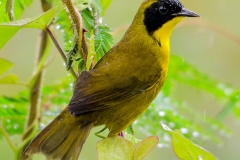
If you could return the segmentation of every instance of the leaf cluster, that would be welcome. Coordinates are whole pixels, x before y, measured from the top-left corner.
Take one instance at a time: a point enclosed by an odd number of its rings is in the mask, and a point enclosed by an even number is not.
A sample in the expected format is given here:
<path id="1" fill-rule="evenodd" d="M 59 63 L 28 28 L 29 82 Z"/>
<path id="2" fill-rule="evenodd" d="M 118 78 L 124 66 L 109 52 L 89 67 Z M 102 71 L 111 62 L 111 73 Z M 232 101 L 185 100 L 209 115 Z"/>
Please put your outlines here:
<path id="1" fill-rule="evenodd" d="M 113 38 L 111 34 L 110 35 L 111 29 L 105 25 L 101 24 L 101 17 L 99 17 L 103 11 L 101 4 L 99 0 L 94 0 L 91 4 L 90 1 L 85 0 L 87 1 L 81 4 L 84 4 L 75 7 L 79 10 L 82 17 L 84 29 L 86 30 L 85 34 L 88 40 L 90 40 L 91 34 L 94 34 L 94 51 L 93 60 L 95 64 L 96 64 L 98 60 L 100 60 L 102 56 L 104 56 L 111 47 L 112 47 L 113 43 Z M 55 23 L 56 23 L 56 28 L 62 31 L 63 32 L 64 42 L 64 48 L 65 52 L 67 52 L 68 61 L 67 65 L 69 65 L 68 68 L 72 67 L 80 72 L 84 70 L 86 64 L 84 62 L 83 57 L 82 57 L 78 54 L 79 50 L 77 43 L 77 38 L 76 33 L 74 33 L 73 27 L 71 22 L 70 21 L 68 14 L 66 11 L 62 11 L 58 16 L 58 17 Z"/>

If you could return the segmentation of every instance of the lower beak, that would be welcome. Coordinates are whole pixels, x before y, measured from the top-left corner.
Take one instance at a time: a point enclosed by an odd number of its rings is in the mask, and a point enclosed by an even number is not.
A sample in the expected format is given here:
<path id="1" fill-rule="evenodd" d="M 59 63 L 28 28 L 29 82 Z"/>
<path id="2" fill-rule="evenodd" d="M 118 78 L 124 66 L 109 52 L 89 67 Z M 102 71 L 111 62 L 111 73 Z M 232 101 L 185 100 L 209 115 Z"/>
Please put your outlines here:
<path id="1" fill-rule="evenodd" d="M 182 8 L 182 10 L 180 12 L 172 14 L 174 16 L 178 16 L 191 17 L 199 17 L 201 16 L 196 13 L 189 10 L 185 8 Z"/>

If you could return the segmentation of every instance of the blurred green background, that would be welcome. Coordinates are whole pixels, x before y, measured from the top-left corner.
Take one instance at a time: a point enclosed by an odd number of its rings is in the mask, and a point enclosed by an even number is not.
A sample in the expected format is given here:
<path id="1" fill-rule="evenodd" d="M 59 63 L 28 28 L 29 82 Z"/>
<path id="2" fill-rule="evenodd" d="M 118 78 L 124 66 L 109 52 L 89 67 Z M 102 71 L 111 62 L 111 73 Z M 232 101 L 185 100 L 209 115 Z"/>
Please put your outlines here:
<path id="1" fill-rule="evenodd" d="M 171 54 L 181 55 L 183 63 L 186 61 L 211 77 L 220 81 L 231 85 L 235 88 L 240 88 L 240 43 L 232 40 L 206 27 L 198 25 L 182 27 L 175 28 L 171 38 Z M 240 12 L 240 1 L 226 0 L 196 1 L 197 0 L 181 0 L 185 7 L 201 15 L 201 20 L 207 21 L 239 38 L 240 36 L 239 28 L 240 24 L 239 18 Z M 5 58 L 15 63 L 15 65 L 9 73 L 14 73 L 18 75 L 21 81 L 25 82 L 31 77 L 33 69 L 35 65 L 35 61 L 37 43 L 39 39 L 39 31 L 32 29 L 24 29 L 11 39 L 0 52 L 0 57 Z M 220 159 L 237 160 L 240 156 L 239 148 L 240 140 L 240 132 L 239 128 L 240 124 L 239 118 L 230 113 L 222 122 L 232 131 L 232 136 L 222 136 L 223 144 L 219 145 L 211 141 L 205 141 L 200 145 L 210 151 Z M 122 1 L 113 0 L 112 4 L 106 12 L 103 21 L 114 30 L 124 29 L 113 36 L 116 43 L 118 42 L 124 33 L 126 26 L 130 25 L 133 18 L 142 0 L 120 0 Z M 195 107 L 199 114 L 202 115 L 204 124 L 204 116 L 215 117 L 223 107 L 215 99 L 204 92 L 199 91 L 182 84 L 177 84 L 172 95 L 179 99 L 184 99 L 188 104 L 188 106 Z M 45 73 L 44 84 L 53 84 L 66 75 L 67 73 L 62 60 L 56 49 L 52 46 L 52 50 L 56 55 L 54 60 L 48 68 L 47 72 Z M 99 129 L 94 129 L 83 148 L 80 158 L 88 160 L 96 159 L 95 143 L 100 139 L 92 134 Z M 153 160 L 157 159 L 170 160 L 178 159 L 174 154 L 171 148 L 156 148 L 146 159 Z M 0 160 L 13 159 L 13 154 L 5 139 L 0 139 Z M 24 12 L 22 18 L 34 17 L 41 13 L 40 2 L 34 1 L 32 5 Z M 24 88 L 14 85 L 0 85 L 0 95 L 11 95 L 15 94 Z M 144 138 L 145 136 L 138 133 L 137 138 Z M 19 137 L 12 137 L 16 142 L 19 141 Z M 43 159 L 42 156 L 35 156 L 36 159 Z M 58 31 L 56 34 L 61 38 Z M 189 22 L 191 20 L 185 19 Z"/>

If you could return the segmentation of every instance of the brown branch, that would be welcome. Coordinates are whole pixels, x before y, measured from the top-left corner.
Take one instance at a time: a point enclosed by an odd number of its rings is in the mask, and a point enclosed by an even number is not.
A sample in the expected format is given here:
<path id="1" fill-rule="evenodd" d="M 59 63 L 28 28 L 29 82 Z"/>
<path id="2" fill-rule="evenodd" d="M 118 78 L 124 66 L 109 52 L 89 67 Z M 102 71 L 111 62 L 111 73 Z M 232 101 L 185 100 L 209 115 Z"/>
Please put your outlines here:
<path id="1" fill-rule="evenodd" d="M 15 20 L 14 11 L 14 0 L 7 0 L 5 10 L 5 12 L 9 13 L 8 14 L 8 18 L 9 16 L 10 21 L 14 21 Z"/>
<path id="2" fill-rule="evenodd" d="M 67 8 L 68 13 L 72 22 L 74 30 L 76 35 L 78 35 L 78 47 L 79 53 L 85 62 L 86 64 L 87 58 L 87 53 L 85 52 L 81 49 L 82 47 L 82 42 L 84 35 L 85 29 L 83 27 L 82 18 L 80 14 L 76 8 L 75 7 L 72 0 L 62 0 L 62 2 Z"/>
<path id="3" fill-rule="evenodd" d="M 48 33 L 56 47 L 63 59 L 65 63 L 66 65 L 67 63 L 67 58 L 60 46 L 56 39 L 52 33 L 50 29 L 49 31 L 49 28 L 46 28 L 47 33 Z M 70 67 L 70 71 L 72 75 L 73 75 L 76 80 L 78 76 L 77 75 L 74 71 L 72 67 Z"/>
<path id="4" fill-rule="evenodd" d="M 36 75 L 36 79 L 33 85 L 31 86 L 30 91 L 30 105 L 29 110 L 27 123 L 26 128 L 23 135 L 22 140 L 24 143 L 24 144 L 20 150 L 20 157 L 19 159 L 23 160 L 27 159 L 31 159 L 32 158 L 27 155 L 25 155 L 21 154 L 23 149 L 28 145 L 31 139 L 31 136 L 33 136 L 36 128 L 38 127 L 38 122 L 40 115 L 40 107 L 39 103 L 40 99 L 40 95 L 42 83 L 44 69 L 43 69 Z M 42 30 L 40 32 L 40 41 L 38 54 L 37 61 L 37 66 L 39 65 L 46 52 L 48 41 L 48 36 L 46 31 Z M 43 0 L 42 1 L 42 8 L 44 12 L 45 12 L 51 8 L 50 4 L 47 1 Z"/>
<path id="5" fill-rule="evenodd" d="M 82 21 L 81 15 L 80 14 L 76 8 L 75 7 L 72 1 L 70 0 L 62 0 L 62 2 L 67 8 L 69 14 L 71 18 L 74 28 L 77 33 L 79 32 L 79 30 L 83 28 L 81 23 Z"/>

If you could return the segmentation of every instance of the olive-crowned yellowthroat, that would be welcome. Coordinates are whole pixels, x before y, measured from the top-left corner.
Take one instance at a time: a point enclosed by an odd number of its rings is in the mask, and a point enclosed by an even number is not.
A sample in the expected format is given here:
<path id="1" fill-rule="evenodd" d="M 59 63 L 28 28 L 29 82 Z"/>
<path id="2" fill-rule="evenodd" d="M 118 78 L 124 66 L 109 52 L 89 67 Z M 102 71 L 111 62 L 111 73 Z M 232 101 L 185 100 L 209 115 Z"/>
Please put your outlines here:
<path id="1" fill-rule="evenodd" d="M 168 69 L 169 53 L 170 48 L 169 43 L 169 38 L 174 27 L 185 17 L 198 17 L 199 15 L 183 7 L 179 0 L 145 0 L 141 5 L 131 25 L 120 42 L 115 45 L 95 66 L 92 70 L 83 72 L 77 80 L 73 96 L 68 106 L 42 131 L 35 137 L 23 153 L 29 155 L 40 152 L 46 155 L 47 159 L 75 160 L 78 159 L 80 152 L 85 141 L 88 136 L 91 129 L 96 126 L 105 125 L 109 130 L 108 136 L 113 136 L 117 135 L 123 130 L 134 122 L 138 116 L 144 112 L 160 91 L 166 77 Z"/>

